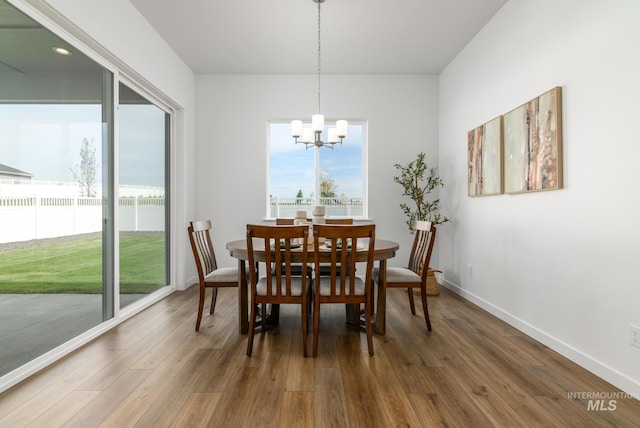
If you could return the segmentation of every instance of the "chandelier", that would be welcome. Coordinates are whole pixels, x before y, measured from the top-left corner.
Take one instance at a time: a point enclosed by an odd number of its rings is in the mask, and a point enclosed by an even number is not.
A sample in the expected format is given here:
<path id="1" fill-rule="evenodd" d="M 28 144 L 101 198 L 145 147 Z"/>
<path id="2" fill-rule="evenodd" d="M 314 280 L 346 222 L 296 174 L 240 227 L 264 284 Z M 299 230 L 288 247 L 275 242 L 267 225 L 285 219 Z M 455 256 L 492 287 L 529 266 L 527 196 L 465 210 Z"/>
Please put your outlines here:
<path id="1" fill-rule="evenodd" d="M 305 144 L 305 148 L 314 147 L 328 147 L 332 149 L 336 143 L 342 143 L 347 134 L 348 121 L 344 120 L 340 120 L 336 121 L 336 127 L 328 129 L 328 137 L 326 143 L 322 139 L 322 133 L 324 129 L 324 115 L 320 114 L 321 62 L 321 22 L 320 18 L 321 12 L 321 4 L 326 0 L 313 0 L 318 6 L 318 66 L 317 70 L 318 78 L 318 113 L 312 116 L 312 124 L 311 128 L 304 128 L 301 120 L 293 120 L 291 123 L 291 132 L 296 144 L 300 143 Z"/>

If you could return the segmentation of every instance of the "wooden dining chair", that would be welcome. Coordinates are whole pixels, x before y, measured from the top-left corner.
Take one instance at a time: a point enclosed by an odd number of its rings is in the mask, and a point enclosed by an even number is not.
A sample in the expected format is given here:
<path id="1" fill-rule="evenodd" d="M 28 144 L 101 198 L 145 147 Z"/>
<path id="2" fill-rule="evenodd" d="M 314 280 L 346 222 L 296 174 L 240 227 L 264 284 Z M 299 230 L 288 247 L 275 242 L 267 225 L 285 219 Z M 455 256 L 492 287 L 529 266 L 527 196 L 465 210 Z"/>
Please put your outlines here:
<path id="1" fill-rule="evenodd" d="M 424 316 L 428 331 L 432 331 L 428 310 L 426 289 L 429 264 L 434 244 L 436 233 L 436 227 L 431 222 L 418 220 L 414 224 L 414 238 L 407 268 L 387 267 L 385 285 L 386 288 L 407 288 L 409 298 L 409 302 L 412 315 L 416 315 L 414 300 L 413 289 L 419 288 L 421 297 Z M 374 281 L 380 286 L 379 269 L 374 267 L 373 274 Z M 379 297 L 378 302 L 384 301 Z M 378 291 L 380 294 L 380 287 Z"/>
<path id="2" fill-rule="evenodd" d="M 320 308 L 322 304 L 339 303 L 353 305 L 359 305 L 364 304 L 365 324 L 369 355 L 374 356 L 372 336 L 371 309 L 372 271 L 374 258 L 375 224 L 365 225 L 314 225 L 314 265 L 315 263 L 313 314 L 313 357 L 317 356 L 320 315 Z M 321 251 L 324 259 L 329 259 L 329 275 L 325 276 L 320 274 Z M 356 263 L 366 263 L 364 278 L 349 274 L 356 272 Z M 326 248 L 325 244 L 320 244 L 321 238 L 330 239 L 330 247 Z"/>
<path id="3" fill-rule="evenodd" d="M 305 226 L 285 226 L 247 225 L 247 232 L 246 236 L 249 264 L 249 274 L 251 289 L 250 313 L 247 350 L 247 355 L 251 357 L 259 304 L 262 314 L 267 314 L 266 305 L 299 304 L 301 308 L 303 343 L 303 356 L 307 356 L 307 340 L 309 309 L 308 301 L 311 288 L 311 279 L 306 275 L 295 274 L 292 259 L 292 251 L 299 246 L 300 258 L 302 267 L 306 266 L 308 261 L 308 240 L 309 228 Z M 264 257 L 257 258 L 255 249 L 272 249 L 264 252 Z M 260 263 L 264 265 L 265 276 L 259 277 L 258 272 Z M 265 322 L 262 322 L 262 334 L 265 334 Z M 296 244 L 301 239 L 302 244 Z"/>
<path id="4" fill-rule="evenodd" d="M 238 287 L 239 283 L 239 275 L 237 267 L 232 268 L 230 267 L 218 268 L 211 238 L 212 223 L 210 219 L 201 221 L 190 222 L 188 228 L 188 233 L 193 254 L 198 273 L 199 283 L 199 302 L 198 313 L 196 322 L 195 331 L 199 331 L 204 305 L 206 288 L 212 288 L 212 294 L 210 310 L 210 315 L 214 314 L 217 297 L 217 292 L 219 287 Z"/>

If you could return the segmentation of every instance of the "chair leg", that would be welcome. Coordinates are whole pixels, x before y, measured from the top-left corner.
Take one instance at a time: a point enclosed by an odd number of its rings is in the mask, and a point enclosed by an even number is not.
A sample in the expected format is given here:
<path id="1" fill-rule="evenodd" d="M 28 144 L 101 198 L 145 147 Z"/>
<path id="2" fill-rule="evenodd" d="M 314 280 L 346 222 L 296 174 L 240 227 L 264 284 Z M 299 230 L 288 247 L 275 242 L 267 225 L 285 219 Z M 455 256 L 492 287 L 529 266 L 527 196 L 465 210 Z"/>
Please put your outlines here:
<path id="1" fill-rule="evenodd" d="M 314 303 L 313 320 L 313 346 L 312 355 L 314 358 L 317 357 L 318 341 L 319 325 L 320 305 L 316 298 Z"/>
<path id="2" fill-rule="evenodd" d="M 377 296 L 376 305 L 377 309 L 375 313 L 375 328 L 377 333 L 381 334 L 385 334 L 386 326 L 386 292 L 387 287 L 380 283 L 377 283 Z"/>
<path id="3" fill-rule="evenodd" d="M 257 305 L 252 302 L 250 315 L 249 322 L 248 336 L 247 343 L 247 356 L 251 357 L 252 353 L 253 343 L 255 327 L 256 319 L 256 315 Z"/>
<path id="4" fill-rule="evenodd" d="M 412 315 L 416 315 L 414 300 L 413 292 L 412 288 L 407 288 L 410 306 L 411 311 Z"/>
<path id="5" fill-rule="evenodd" d="M 204 305 L 205 293 L 205 288 L 202 286 L 200 286 L 199 305 L 198 309 L 198 313 L 196 322 L 195 331 L 198 332 L 200 327 L 203 310 Z"/>
<path id="6" fill-rule="evenodd" d="M 421 294 L 423 310 L 427 327 L 428 331 L 432 331 L 429 315 L 427 302 L 427 298 L 426 287 L 425 288 L 421 288 Z"/>
<path id="7" fill-rule="evenodd" d="M 266 305 L 264 302 L 261 306 L 262 319 L 261 330 L 261 335 L 264 335 L 266 331 L 266 326 L 267 312 Z"/>
<path id="8" fill-rule="evenodd" d="M 279 324 L 280 306 L 280 304 L 271 304 L 269 313 L 268 317 L 272 326 L 275 326 Z"/>
<path id="9" fill-rule="evenodd" d="M 374 353 L 372 337 L 372 326 L 371 317 L 369 313 L 370 311 L 371 297 L 370 294 L 367 298 L 365 305 L 365 317 L 366 331 L 368 347 L 369 355 L 374 357 Z"/>
<path id="10" fill-rule="evenodd" d="M 371 283 L 371 291 L 370 296 L 371 294 L 370 310 L 370 314 L 372 317 L 376 314 L 374 313 L 375 303 L 375 292 L 376 282 L 372 280 Z"/>
<path id="11" fill-rule="evenodd" d="M 313 312 L 313 290 L 310 286 L 307 295 L 306 312 L 305 314 L 308 320 L 306 326 L 306 330 L 308 334 L 309 324 L 313 324 L 312 314 Z"/>
<path id="12" fill-rule="evenodd" d="M 217 300 L 218 287 L 213 287 L 212 292 L 212 297 L 211 301 L 210 314 L 213 315 L 215 310 L 215 307 Z"/>
<path id="13" fill-rule="evenodd" d="M 354 319 L 353 329 L 357 332 L 359 332 L 362 330 L 362 326 L 365 322 L 364 312 L 363 311 L 360 304 L 352 304 L 346 306 L 350 306 L 353 313 Z M 366 304 L 365 306 L 365 311 L 366 309 Z"/>
<path id="14" fill-rule="evenodd" d="M 302 301 L 301 307 L 302 317 L 301 315 L 302 323 L 302 329 L 303 351 L 303 356 L 306 358 L 308 355 L 307 341 L 308 329 L 308 305 L 306 301 Z"/>

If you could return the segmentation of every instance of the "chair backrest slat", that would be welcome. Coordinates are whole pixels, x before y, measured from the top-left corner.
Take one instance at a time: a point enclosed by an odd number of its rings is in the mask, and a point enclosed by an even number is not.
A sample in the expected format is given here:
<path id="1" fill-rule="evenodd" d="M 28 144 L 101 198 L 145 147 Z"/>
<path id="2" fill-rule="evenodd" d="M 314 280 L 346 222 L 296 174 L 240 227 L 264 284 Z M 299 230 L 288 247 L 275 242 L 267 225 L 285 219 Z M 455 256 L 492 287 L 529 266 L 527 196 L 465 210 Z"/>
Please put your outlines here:
<path id="1" fill-rule="evenodd" d="M 353 218 L 328 218 L 326 219 L 325 220 L 325 224 L 334 225 L 338 224 L 347 225 L 352 225 L 353 223 Z"/>
<path id="2" fill-rule="evenodd" d="M 276 218 L 275 223 L 277 225 L 294 225 L 295 218 Z"/>

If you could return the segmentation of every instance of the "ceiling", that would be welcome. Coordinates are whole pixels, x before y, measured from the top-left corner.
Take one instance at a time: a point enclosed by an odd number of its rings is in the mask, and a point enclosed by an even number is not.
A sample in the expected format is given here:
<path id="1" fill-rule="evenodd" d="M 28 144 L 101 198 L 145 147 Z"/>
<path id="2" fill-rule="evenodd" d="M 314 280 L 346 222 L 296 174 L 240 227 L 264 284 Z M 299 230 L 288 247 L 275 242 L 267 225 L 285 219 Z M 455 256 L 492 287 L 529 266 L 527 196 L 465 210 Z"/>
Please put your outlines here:
<path id="1" fill-rule="evenodd" d="M 100 69 L 96 64 L 69 44 L 17 9 L 3 0 L 0 0 L 0 78 L 6 78 L 17 75 L 26 76 L 44 72 L 48 73 L 93 72 Z M 53 51 L 54 47 L 66 48 L 74 53 L 70 56 L 61 56 Z"/>
<path id="2" fill-rule="evenodd" d="M 314 0 L 192 0 L 186 1 L 164 0 L 129 0 L 195 73 L 265 73 L 304 74 L 317 72 L 317 30 L 318 8 Z M 326 0 L 321 6 L 322 73 L 337 74 L 439 74 L 508 0 Z"/>
<path id="3" fill-rule="evenodd" d="M 192 0 L 179 2 L 174 0 L 129 0 L 195 73 L 255 73 L 312 74 L 317 73 L 317 19 L 318 5 L 312 0 Z M 439 74 L 508 0 L 327 0 L 321 5 L 322 39 L 322 74 Z M 3 0 L 0 1 L 0 86 L 14 87 L 17 77 L 22 85 L 30 86 L 30 77 L 43 73 L 58 73 L 68 80 L 74 80 L 73 75 L 99 74 L 100 66 Z M 63 57 L 53 52 L 53 46 L 65 47 L 73 52 L 73 56 Z"/>

